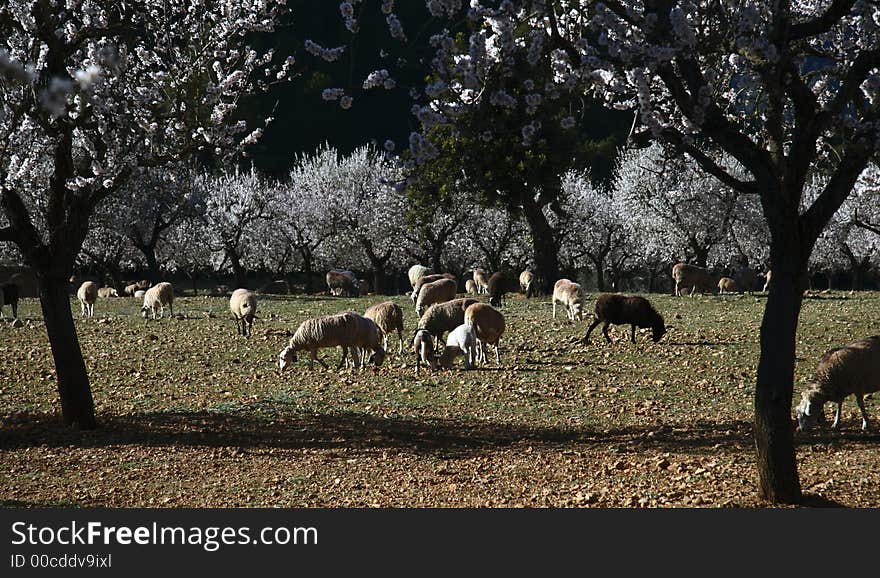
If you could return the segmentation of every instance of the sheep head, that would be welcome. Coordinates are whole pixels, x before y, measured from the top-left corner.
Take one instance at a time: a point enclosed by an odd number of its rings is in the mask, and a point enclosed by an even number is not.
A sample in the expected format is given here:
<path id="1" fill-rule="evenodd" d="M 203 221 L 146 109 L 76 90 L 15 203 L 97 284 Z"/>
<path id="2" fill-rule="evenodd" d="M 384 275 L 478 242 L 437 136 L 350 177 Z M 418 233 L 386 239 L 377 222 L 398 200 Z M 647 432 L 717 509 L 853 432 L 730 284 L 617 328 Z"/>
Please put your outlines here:
<path id="1" fill-rule="evenodd" d="M 818 398 L 813 398 L 808 391 L 802 395 L 801 401 L 796 408 L 796 414 L 798 425 L 798 430 L 806 432 L 813 428 L 819 423 L 824 422 L 824 413 L 823 411 L 824 401 Z"/>
<path id="2" fill-rule="evenodd" d="M 295 352 L 289 345 L 281 351 L 279 355 L 279 368 L 281 372 L 289 365 L 297 361 L 297 357 Z"/>
<path id="3" fill-rule="evenodd" d="M 655 343 L 660 341 L 660 339 L 666 334 L 666 329 L 665 325 L 661 322 L 662 323 L 657 324 L 652 327 L 652 338 Z"/>

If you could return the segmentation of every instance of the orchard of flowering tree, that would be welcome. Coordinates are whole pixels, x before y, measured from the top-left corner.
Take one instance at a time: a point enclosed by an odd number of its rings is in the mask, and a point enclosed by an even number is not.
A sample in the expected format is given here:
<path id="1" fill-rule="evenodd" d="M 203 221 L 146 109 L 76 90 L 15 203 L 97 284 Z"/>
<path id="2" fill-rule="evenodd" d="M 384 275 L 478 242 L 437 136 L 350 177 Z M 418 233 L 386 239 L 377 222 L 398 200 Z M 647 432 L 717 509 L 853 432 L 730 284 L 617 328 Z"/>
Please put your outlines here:
<path id="1" fill-rule="evenodd" d="M 268 445 L 290 453 L 285 431 L 317 432 L 303 448 L 338 438 L 355 454 L 377 437 L 463 439 L 501 458 L 473 457 L 473 479 L 490 480 L 486 471 L 520 463 L 506 447 L 523 439 L 554 454 L 558 439 L 571 439 L 586 468 L 614 461 L 563 481 L 581 500 L 510 497 L 510 489 L 475 491 L 458 501 L 423 491 L 420 452 L 388 467 L 411 481 L 376 490 L 391 505 L 598 505 L 747 504 L 740 489 L 714 502 L 680 501 L 683 491 L 646 488 L 645 503 L 613 499 L 610 470 L 715 474 L 715 492 L 735 478 L 767 504 L 797 504 L 806 500 L 794 406 L 825 351 L 876 333 L 880 271 L 880 5 L 865 0 L 768 1 L 641 0 L 636 2 L 428 0 L 423 3 L 358 0 L 314 6 L 306 2 L 12 0 L 0 8 L 0 269 L 36 279 L 36 294 L 20 296 L 27 324 L 1 324 L 0 429 L 6 420 L 10 440 L 24 439 L 41 414 L 59 415 L 64 429 L 114 431 L 144 419 L 133 440 L 177 430 L 185 448 L 190 428 L 216 428 L 218 446 Z M 499 370 L 479 378 L 416 369 L 412 338 L 425 324 L 412 309 L 410 266 L 453 275 L 460 295 L 477 267 L 510 279 Z M 305 319 L 357 310 L 389 299 L 404 310 L 403 355 L 392 333 L 373 374 L 355 369 L 315 371 L 295 363 L 295 386 L 278 373 L 278 355 Z M 665 338 L 582 342 L 598 292 L 640 293 L 655 303 L 669 329 Z M 176 315 L 166 325 L 145 324 L 131 296 L 107 304 L 102 326 L 76 316 L 81 282 L 124 290 L 137 280 L 173 283 Z M 183 497 L 174 505 L 362 505 L 375 484 L 368 465 L 344 496 L 334 493 L 344 475 L 306 501 Z M 723 276 L 740 282 L 738 295 L 672 298 L 676 262 L 706 269 L 714 287 Z M 256 335 L 245 343 L 219 322 L 231 318 L 227 295 L 239 287 L 253 291 L 258 301 Z M 555 282 L 563 277 L 580 284 L 585 316 L 572 324 L 550 317 Z M 717 429 L 719 456 L 699 463 L 680 449 L 705 422 Z M 352 271 L 360 297 L 331 295 L 328 271 Z M 544 471 L 520 477 L 517 487 L 552 490 L 564 483 Z M 534 273 L 540 296 L 525 300 L 512 284 L 524 270 Z M 633 454 L 624 461 L 591 448 L 594 439 Z M 806 466 L 812 493 L 833 492 L 813 479 L 825 464 Z M 840 441 L 876 453 L 876 437 Z M 880 366 L 860 373 L 880 382 Z M 318 37 L 311 18 L 329 22 Z M 125 505 L 92 497 L 81 503 Z M 880 505 L 875 491 L 865 505 Z"/>

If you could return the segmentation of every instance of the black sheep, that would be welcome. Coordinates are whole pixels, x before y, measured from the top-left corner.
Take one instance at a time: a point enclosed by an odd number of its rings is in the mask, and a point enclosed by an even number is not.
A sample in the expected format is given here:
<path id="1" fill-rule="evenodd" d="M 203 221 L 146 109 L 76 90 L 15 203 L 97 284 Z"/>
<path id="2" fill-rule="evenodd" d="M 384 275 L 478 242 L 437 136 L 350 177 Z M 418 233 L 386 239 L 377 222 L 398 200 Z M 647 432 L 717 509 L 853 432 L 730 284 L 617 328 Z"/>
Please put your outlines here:
<path id="1" fill-rule="evenodd" d="M 11 305 L 13 318 L 17 320 L 17 312 L 19 297 L 19 290 L 17 285 L 13 283 L 9 283 L 0 287 L 0 291 L 2 291 L 2 295 L 0 295 L 0 317 L 3 316 L 2 310 L 5 304 Z"/>
<path id="2" fill-rule="evenodd" d="M 589 328 L 584 338 L 584 342 L 588 344 L 590 334 L 594 328 L 604 322 L 602 330 L 607 342 L 612 342 L 607 330 L 611 324 L 631 324 L 631 339 L 634 344 L 636 327 L 652 329 L 653 342 L 658 342 L 666 332 L 663 317 L 658 313 L 647 299 L 637 296 L 627 296 L 615 294 L 602 294 L 597 298 L 595 306 L 595 314 L 596 318 Z"/>
<path id="3" fill-rule="evenodd" d="M 496 272 L 489 277 L 488 284 L 489 302 L 494 307 L 501 307 L 504 303 L 504 295 L 509 292 L 515 292 L 519 290 L 519 283 L 506 274 L 500 272 Z"/>

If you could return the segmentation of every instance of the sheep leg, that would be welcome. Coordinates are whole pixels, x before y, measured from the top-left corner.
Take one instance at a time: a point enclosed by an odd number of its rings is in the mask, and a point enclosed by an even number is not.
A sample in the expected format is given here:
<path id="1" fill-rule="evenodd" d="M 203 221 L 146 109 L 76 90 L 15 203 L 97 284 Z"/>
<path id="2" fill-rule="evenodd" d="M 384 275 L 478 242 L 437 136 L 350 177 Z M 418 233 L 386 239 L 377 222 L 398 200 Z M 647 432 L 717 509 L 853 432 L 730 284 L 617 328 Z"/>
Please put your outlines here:
<path id="1" fill-rule="evenodd" d="M 348 354 L 348 347 L 346 346 L 341 346 L 342 350 L 342 356 L 338 364 L 336 369 L 338 370 L 342 368 L 345 366 Z"/>
<path id="2" fill-rule="evenodd" d="M 866 431 L 869 427 L 869 420 L 862 394 L 856 394 L 856 401 L 858 405 L 863 419 L 862 424 L 862 429 Z"/>
<path id="3" fill-rule="evenodd" d="M 589 337 L 591 333 L 601 322 L 601 320 L 597 318 L 593 322 L 588 329 L 586 334 L 582 341 L 585 343 L 589 343 Z"/>
<path id="4" fill-rule="evenodd" d="M 311 357 L 310 358 L 310 369 L 312 369 L 312 360 L 316 361 L 322 365 L 324 369 L 329 369 L 329 366 L 321 359 L 317 355 L 317 350 L 313 349 L 310 353 Z"/>
<path id="5" fill-rule="evenodd" d="M 611 324 L 607 322 L 603 324 L 602 331 L 607 343 L 611 343 L 612 341 L 610 337 L 608 332 L 610 325 Z"/>
<path id="6" fill-rule="evenodd" d="M 496 341 L 496 343 L 494 344 L 496 356 L 496 361 L 499 366 L 501 365 L 500 362 L 500 348 L 499 350 L 500 345 L 500 341 Z"/>
<path id="7" fill-rule="evenodd" d="M 556 301 L 557 300 L 553 299 L 552 306 L 552 318 L 555 319 L 556 315 Z"/>
<path id="8" fill-rule="evenodd" d="M 840 400 L 837 404 L 834 420 L 831 427 L 835 430 L 839 429 L 839 426 L 843 400 Z"/>
<path id="9" fill-rule="evenodd" d="M 403 354 L 403 345 L 402 330 L 398 329 L 399 343 L 399 355 L 402 356 Z"/>

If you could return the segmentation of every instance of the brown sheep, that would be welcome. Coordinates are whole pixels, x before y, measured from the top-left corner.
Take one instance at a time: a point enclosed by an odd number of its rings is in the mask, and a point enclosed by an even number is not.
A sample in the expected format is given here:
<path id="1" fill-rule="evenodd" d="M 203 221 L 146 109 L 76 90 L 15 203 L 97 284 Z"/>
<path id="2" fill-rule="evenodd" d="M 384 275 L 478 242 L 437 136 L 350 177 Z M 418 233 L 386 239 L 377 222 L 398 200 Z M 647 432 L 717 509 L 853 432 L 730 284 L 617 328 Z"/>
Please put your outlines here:
<path id="1" fill-rule="evenodd" d="M 420 287 L 418 298 L 416 302 L 416 312 L 420 317 L 430 305 L 455 299 L 457 286 L 455 280 L 444 278 L 425 284 Z"/>
<path id="2" fill-rule="evenodd" d="M 701 292 L 714 293 L 711 276 L 707 270 L 703 268 L 683 263 L 677 263 L 672 270 L 672 276 L 675 282 L 675 295 L 678 296 L 682 294 L 682 290 L 689 287 L 691 288 L 691 296 L 699 289 Z"/>
<path id="3" fill-rule="evenodd" d="M 469 306 L 465 312 L 464 324 L 473 326 L 477 339 L 477 364 L 485 363 L 485 345 L 489 344 L 494 346 L 496 354 L 496 361 L 500 366 L 499 340 L 505 329 L 505 319 L 503 314 L 490 305 L 483 303 L 477 303 Z"/>
<path id="4" fill-rule="evenodd" d="M 438 348 L 442 341 L 444 333 L 452 330 L 464 323 L 464 314 L 468 307 L 478 301 L 472 298 L 460 298 L 431 305 L 420 317 L 417 328 L 421 330 L 427 330 L 436 340 Z"/>
<path id="5" fill-rule="evenodd" d="M 330 270 L 324 278 L 328 288 L 328 294 L 335 296 L 357 297 L 361 294 L 356 277 L 352 272 L 339 269 Z"/>
<path id="6" fill-rule="evenodd" d="M 450 279 L 457 282 L 457 280 L 455 276 L 449 273 L 444 273 L 442 274 L 427 274 L 417 279 L 413 287 L 413 291 L 411 294 L 411 299 L 414 304 L 416 303 L 422 287 L 427 284 L 443 279 Z"/>
<path id="7" fill-rule="evenodd" d="M 825 402 L 831 401 L 837 404 L 834 421 L 832 425 L 833 430 L 839 428 L 843 399 L 850 395 L 854 395 L 862 416 L 862 429 L 869 429 L 869 420 L 863 398 L 865 394 L 880 391 L 880 336 L 872 336 L 825 352 L 812 381 L 808 384 L 796 409 L 796 415 L 800 431 L 807 431 L 819 422 L 824 422 L 823 406 Z"/>
<path id="8" fill-rule="evenodd" d="M 589 344 L 589 336 L 593 329 L 601 323 L 603 323 L 602 331 L 607 343 L 611 341 L 608 331 L 610 324 L 631 324 L 631 342 L 636 344 L 635 337 L 636 328 L 652 328 L 652 338 L 654 342 L 658 342 L 666 332 L 666 328 L 663 317 L 658 313 L 647 299 L 639 296 L 627 296 L 616 294 L 602 294 L 597 299 L 595 305 L 595 319 L 588 329 L 583 341 Z"/>
<path id="9" fill-rule="evenodd" d="M 717 286 L 720 294 L 731 293 L 737 293 L 739 290 L 738 286 L 734 279 L 727 277 L 722 277 L 719 281 Z"/>
<path id="10" fill-rule="evenodd" d="M 486 271 L 480 268 L 474 268 L 473 271 L 473 279 L 477 287 L 477 294 L 483 294 L 488 293 L 488 279 L 489 277 Z"/>
<path id="11" fill-rule="evenodd" d="M 515 282 L 502 272 L 496 272 L 491 275 L 488 281 L 488 286 L 487 290 L 489 295 L 489 302 L 494 307 L 503 307 L 505 299 L 505 293 L 518 291 L 519 287 L 517 282 Z"/>

